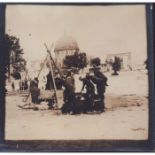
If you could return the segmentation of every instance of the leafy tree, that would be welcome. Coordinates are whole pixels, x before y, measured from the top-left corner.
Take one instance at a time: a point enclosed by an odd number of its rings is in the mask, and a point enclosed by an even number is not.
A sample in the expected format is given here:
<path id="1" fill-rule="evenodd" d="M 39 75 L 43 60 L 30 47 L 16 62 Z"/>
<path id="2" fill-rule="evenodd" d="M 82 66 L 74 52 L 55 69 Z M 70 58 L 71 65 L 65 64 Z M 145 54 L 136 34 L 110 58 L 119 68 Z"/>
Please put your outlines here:
<path id="1" fill-rule="evenodd" d="M 25 71 L 26 67 L 26 61 L 23 57 L 22 55 L 24 54 L 19 42 L 19 38 L 17 38 L 17 37 L 6 34 L 5 35 L 5 51 L 7 55 L 6 65 L 9 78 L 11 74 L 14 78 L 17 78 L 20 77 L 19 74 L 20 72 Z M 12 68 L 12 72 L 10 74 L 10 67 Z M 18 75 L 17 77 L 16 77 L 17 73 Z"/>
<path id="2" fill-rule="evenodd" d="M 11 74 L 15 79 L 17 78 L 17 80 L 20 76 L 19 77 L 20 72 L 25 71 L 26 67 L 26 61 L 23 57 L 22 55 L 24 54 L 19 42 L 19 38 L 17 38 L 17 37 L 6 34 L 5 35 L 5 50 L 7 57 L 6 64 L 6 68 L 8 73 L 8 77 L 9 79 Z M 10 71 L 10 68 L 12 68 L 12 71 Z M 16 75 L 17 75 L 19 76 L 16 77 Z"/>
<path id="3" fill-rule="evenodd" d="M 100 66 L 101 65 L 101 61 L 100 58 L 96 57 L 98 58 L 94 58 L 90 60 L 90 64 L 93 66 Z"/>
<path id="4" fill-rule="evenodd" d="M 68 68 L 75 68 L 82 69 L 87 66 L 87 58 L 86 53 L 82 53 L 76 52 L 75 53 L 74 55 L 66 56 L 63 63 L 64 63 L 64 65 Z"/>

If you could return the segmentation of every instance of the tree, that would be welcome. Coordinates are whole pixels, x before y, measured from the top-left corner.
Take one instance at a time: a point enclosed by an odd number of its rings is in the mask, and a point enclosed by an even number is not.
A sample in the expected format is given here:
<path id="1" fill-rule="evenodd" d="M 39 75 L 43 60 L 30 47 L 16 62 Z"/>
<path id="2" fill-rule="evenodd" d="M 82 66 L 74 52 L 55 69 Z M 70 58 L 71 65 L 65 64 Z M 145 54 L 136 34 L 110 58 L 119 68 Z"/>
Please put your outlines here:
<path id="1" fill-rule="evenodd" d="M 17 78 L 20 77 L 19 74 L 20 72 L 25 71 L 26 67 L 26 61 L 23 57 L 22 55 L 24 54 L 19 42 L 19 38 L 17 38 L 17 37 L 6 34 L 5 35 L 5 51 L 7 55 L 6 66 L 6 68 L 8 73 L 8 77 L 9 79 L 11 74 L 14 78 Z M 17 73 L 18 75 L 17 77 L 16 77 Z M 12 71 L 10 69 L 11 67 Z"/>
<path id="2" fill-rule="evenodd" d="M 64 65 L 68 68 L 75 68 L 82 69 L 87 66 L 87 58 L 86 53 L 82 53 L 76 52 L 75 53 L 74 55 L 66 56 L 63 63 L 64 63 Z"/>
<path id="3" fill-rule="evenodd" d="M 90 64 L 93 66 L 100 66 L 101 65 L 101 61 L 100 58 L 96 57 L 98 58 L 94 58 L 90 60 Z"/>

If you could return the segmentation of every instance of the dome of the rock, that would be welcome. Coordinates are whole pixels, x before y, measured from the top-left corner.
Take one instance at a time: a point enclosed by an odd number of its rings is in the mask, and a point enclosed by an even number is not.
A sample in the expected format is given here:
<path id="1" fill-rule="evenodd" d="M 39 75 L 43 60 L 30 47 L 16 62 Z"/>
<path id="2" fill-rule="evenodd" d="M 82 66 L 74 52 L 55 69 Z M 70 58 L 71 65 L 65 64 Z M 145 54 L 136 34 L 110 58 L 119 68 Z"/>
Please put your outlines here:
<path id="1" fill-rule="evenodd" d="M 56 42 L 54 52 L 60 51 L 73 50 L 79 50 L 79 48 L 78 44 L 74 38 L 65 34 Z"/>

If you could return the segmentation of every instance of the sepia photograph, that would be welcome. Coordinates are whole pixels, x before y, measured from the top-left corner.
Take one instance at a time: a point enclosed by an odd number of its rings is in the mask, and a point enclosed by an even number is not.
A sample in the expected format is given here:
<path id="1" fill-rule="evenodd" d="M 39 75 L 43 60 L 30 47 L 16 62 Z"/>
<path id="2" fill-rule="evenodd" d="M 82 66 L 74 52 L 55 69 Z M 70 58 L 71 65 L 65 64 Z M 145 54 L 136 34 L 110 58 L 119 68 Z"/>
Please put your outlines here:
<path id="1" fill-rule="evenodd" d="M 5 43 L 6 51 L 9 58 L 7 62 L 6 70 L 5 97 L 5 140 L 11 141 L 26 140 L 148 140 L 149 136 L 149 90 L 148 69 L 147 26 L 146 7 L 144 4 L 134 5 L 136 4 L 128 5 L 126 4 L 118 5 L 50 5 L 23 4 L 13 5 L 9 4 L 6 6 Z"/>

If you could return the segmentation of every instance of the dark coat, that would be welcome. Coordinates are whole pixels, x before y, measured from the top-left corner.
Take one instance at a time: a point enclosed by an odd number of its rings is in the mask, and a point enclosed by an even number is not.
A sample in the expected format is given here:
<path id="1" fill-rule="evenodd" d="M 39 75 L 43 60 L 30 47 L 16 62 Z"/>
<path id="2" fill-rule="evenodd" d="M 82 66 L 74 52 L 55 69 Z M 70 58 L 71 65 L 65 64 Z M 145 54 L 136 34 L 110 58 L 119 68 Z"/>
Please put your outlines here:
<path id="1" fill-rule="evenodd" d="M 40 89 L 38 87 L 38 82 L 34 80 L 33 79 L 30 83 L 30 90 L 32 98 L 38 98 L 38 97 L 40 94 Z"/>
<path id="2" fill-rule="evenodd" d="M 98 95 L 104 95 L 102 94 L 106 92 L 105 91 L 107 84 L 107 77 L 99 71 L 98 72 L 97 71 L 95 75 L 92 79 L 92 80 L 96 85 Z"/>
<path id="3" fill-rule="evenodd" d="M 85 86 L 86 88 L 86 93 L 94 95 L 95 93 L 95 88 L 93 84 L 90 79 L 85 79 L 87 78 L 83 79 L 82 78 L 83 84 L 82 91 L 84 88 Z"/>

